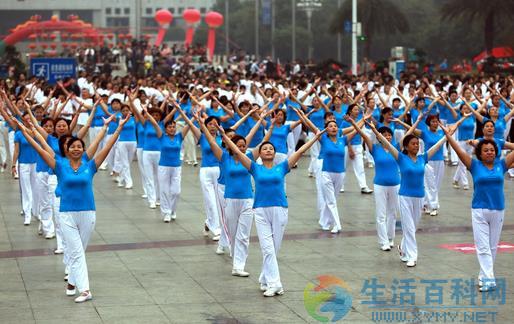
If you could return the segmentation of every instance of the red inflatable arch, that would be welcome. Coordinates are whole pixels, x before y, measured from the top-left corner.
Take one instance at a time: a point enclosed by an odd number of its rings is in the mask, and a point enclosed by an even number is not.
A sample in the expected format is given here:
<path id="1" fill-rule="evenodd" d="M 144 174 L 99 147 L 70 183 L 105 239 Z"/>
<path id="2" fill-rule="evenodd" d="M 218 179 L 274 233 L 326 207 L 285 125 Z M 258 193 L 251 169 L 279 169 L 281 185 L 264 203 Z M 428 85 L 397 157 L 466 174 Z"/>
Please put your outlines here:
<path id="1" fill-rule="evenodd" d="M 90 41 L 97 42 L 100 40 L 100 33 L 90 24 L 78 19 L 78 16 L 70 15 L 67 20 L 59 20 L 58 16 L 53 16 L 49 21 L 40 21 L 41 17 L 37 15 L 35 15 L 28 21 L 13 28 L 10 34 L 0 41 L 0 55 L 2 55 L 5 48 L 5 46 L 17 44 L 16 43 L 30 37 L 32 35 L 36 35 L 47 34 L 53 31 L 58 31 L 69 34 L 82 34 L 84 38 L 88 38 Z"/>

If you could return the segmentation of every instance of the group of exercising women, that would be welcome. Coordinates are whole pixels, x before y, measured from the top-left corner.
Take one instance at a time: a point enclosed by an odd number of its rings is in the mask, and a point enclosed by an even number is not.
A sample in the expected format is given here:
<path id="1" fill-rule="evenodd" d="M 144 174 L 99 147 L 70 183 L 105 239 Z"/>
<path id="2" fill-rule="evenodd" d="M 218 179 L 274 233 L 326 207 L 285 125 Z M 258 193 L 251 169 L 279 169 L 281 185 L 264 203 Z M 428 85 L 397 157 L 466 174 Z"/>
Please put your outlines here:
<path id="1" fill-rule="evenodd" d="M 207 86 L 198 81 L 181 84 L 143 80 L 137 84 L 80 82 L 85 85 L 77 95 L 64 82 L 52 89 L 33 82 L 13 91 L 1 89 L 0 111 L 9 129 L 9 143 L 12 148 L 12 173 L 20 182 L 24 224 L 29 225 L 35 216 L 39 221 L 38 233 L 48 239 L 57 238 L 56 254 L 64 253 L 66 293 L 80 303 L 91 299 L 85 252 L 96 221 L 93 178 L 97 171 L 109 168 L 119 188 L 134 189 L 131 166 L 136 155 L 141 179 L 143 196 L 151 210 L 159 207 L 164 223 L 177 220 L 183 163 L 197 165 L 196 146 L 202 151 L 199 176 L 205 211 L 203 233 L 218 242 L 216 254 L 229 253 L 233 260 L 232 276 L 250 276 L 245 268 L 252 224 L 254 219 L 263 260 L 259 281 L 262 294 L 268 297 L 284 294 L 277 258 L 288 219 L 286 175 L 294 169 L 302 155 L 310 150 L 308 175 L 315 178 L 316 198 L 320 229 L 337 235 L 343 229 L 342 214 L 338 209 L 339 194 L 344 191 L 346 168 L 351 162 L 362 195 L 374 193 L 377 235 L 380 250 L 388 251 L 394 248 L 396 216 L 401 215 L 402 240 L 397 247 L 401 260 L 408 267 L 416 266 L 418 259 L 416 230 L 423 213 L 437 217 L 441 208 L 438 198 L 446 163 L 457 166 L 453 181 L 454 189 L 469 190 L 468 170 L 473 178 L 472 223 L 480 270 L 478 277 L 480 291 L 495 289 L 493 266 L 505 213 L 504 176 L 508 171 L 513 177 L 514 145 L 506 140 L 514 111 L 510 102 L 513 81 L 436 83 L 425 79 L 399 83 L 387 78 L 378 83 L 315 79 L 293 82 L 242 80 L 229 91 L 214 82 Z M 364 165 L 375 168 L 373 191 L 367 186 Z M 298 145 L 304 130 L 306 135 L 302 145 Z M 83 139 L 89 132 L 88 147 Z"/>

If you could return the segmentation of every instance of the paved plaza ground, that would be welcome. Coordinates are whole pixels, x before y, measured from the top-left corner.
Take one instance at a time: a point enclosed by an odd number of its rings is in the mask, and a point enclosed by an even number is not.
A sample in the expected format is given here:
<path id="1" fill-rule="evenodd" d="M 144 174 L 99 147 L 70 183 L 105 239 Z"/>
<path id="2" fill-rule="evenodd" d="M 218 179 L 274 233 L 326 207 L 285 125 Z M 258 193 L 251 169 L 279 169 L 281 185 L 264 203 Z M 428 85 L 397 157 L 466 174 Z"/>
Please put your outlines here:
<path id="1" fill-rule="evenodd" d="M 423 215 L 418 233 L 419 258 L 416 268 L 407 268 L 395 251 L 381 252 L 376 239 L 373 195 L 361 195 L 352 172 L 347 174 L 346 192 L 340 195 L 338 202 L 343 228 L 342 233 L 335 235 L 320 230 L 317 221 L 314 179 L 306 177 L 306 159 L 288 177 L 289 221 L 278 262 L 286 295 L 265 299 L 259 290 L 258 277 L 262 260 L 254 226 L 246 270 L 251 273 L 249 278 L 231 277 L 231 257 L 215 255 L 216 244 L 202 235 L 204 215 L 197 168 L 183 166 L 182 191 L 177 220 L 169 224 L 163 223 L 158 210 L 150 210 L 141 197 L 140 182 L 136 182 L 133 190 L 118 189 L 105 171 L 95 177 L 95 190 L 97 209 L 97 225 L 88 249 L 87 258 L 93 301 L 77 305 L 64 292 L 62 256 L 52 255 L 56 240 L 47 240 L 37 235 L 37 221 L 23 227 L 17 182 L 5 174 L 0 177 L 0 323 L 235 323 L 316 323 L 320 320 L 338 320 L 355 323 L 368 323 L 396 315 L 390 322 L 409 321 L 414 323 L 455 322 L 480 323 L 512 323 L 514 316 L 514 254 L 509 244 L 514 245 L 514 216 L 512 208 L 514 181 L 506 180 L 506 198 L 508 207 L 501 239 L 505 251 L 499 252 L 496 263 L 496 277 L 506 279 L 495 293 L 483 294 L 467 284 L 478 275 L 478 262 L 470 245 L 451 250 L 451 244 L 472 244 L 470 205 L 472 191 L 453 190 L 450 178 L 456 168 L 448 167 L 440 196 L 442 208 L 438 217 Z M 352 308 L 346 313 L 336 301 L 323 300 L 320 281 L 326 283 L 329 291 L 342 298 Z M 311 315 L 305 306 L 304 297 L 315 308 Z M 373 169 L 366 169 L 368 184 L 372 183 Z M 134 169 L 135 179 L 139 180 L 138 172 Z M 398 230 L 396 242 L 402 237 Z"/>

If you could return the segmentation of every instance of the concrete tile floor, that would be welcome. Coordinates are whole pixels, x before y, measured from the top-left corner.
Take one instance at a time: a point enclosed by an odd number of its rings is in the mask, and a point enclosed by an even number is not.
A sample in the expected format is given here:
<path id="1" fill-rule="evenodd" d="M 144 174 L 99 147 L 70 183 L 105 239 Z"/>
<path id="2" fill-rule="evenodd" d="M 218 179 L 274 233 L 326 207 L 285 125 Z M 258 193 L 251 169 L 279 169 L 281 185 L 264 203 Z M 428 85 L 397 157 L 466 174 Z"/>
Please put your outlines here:
<path id="1" fill-rule="evenodd" d="M 455 310 L 447 307 L 456 305 L 450 298 L 452 291 L 450 285 L 443 286 L 444 300 L 439 309 L 425 309 L 425 287 L 418 282 L 423 279 L 468 279 L 477 277 L 478 265 L 475 254 L 464 254 L 439 248 L 439 244 L 472 243 L 470 227 L 470 203 L 472 192 L 452 189 L 450 178 L 455 169 L 448 167 L 440 196 L 442 208 L 438 217 L 423 216 L 418 234 L 419 260 L 417 267 L 409 269 L 398 260 L 397 253 L 380 251 L 376 242 L 373 195 L 361 195 L 352 172 L 347 173 L 346 191 L 338 200 L 344 232 L 336 236 L 321 232 L 317 224 L 317 217 L 314 179 L 306 177 L 307 161 L 306 157 L 288 177 L 289 219 L 279 261 L 285 296 L 264 299 L 258 289 L 258 276 L 262 260 L 255 229 L 246 269 L 252 274 L 248 279 L 230 276 L 231 260 L 227 255 L 219 256 L 214 253 L 216 244 L 202 235 L 203 205 L 198 180 L 198 168 L 183 166 L 182 191 L 177 220 L 170 224 L 163 224 L 158 210 L 149 210 L 142 198 L 138 173 L 133 164 L 134 190 L 117 189 L 106 172 L 99 172 L 95 179 L 95 191 L 97 206 L 97 224 L 87 256 L 93 301 L 76 306 L 64 293 L 62 257 L 51 254 L 56 242 L 36 236 L 37 221 L 25 228 L 19 215 L 20 205 L 17 182 L 6 175 L 0 176 L 0 323 L 185 323 L 318 323 L 308 313 L 304 305 L 304 289 L 308 283 L 318 284 L 317 276 L 328 274 L 343 279 L 352 297 L 352 308 L 341 321 L 356 323 L 372 323 L 375 310 L 362 302 L 371 300 L 361 292 L 365 280 L 375 277 L 386 286 L 383 298 L 390 301 L 394 292 L 390 287 L 394 279 L 415 279 L 418 285 L 415 291 L 416 305 L 427 312 Z M 496 276 L 506 278 L 505 303 L 494 308 L 496 323 L 511 323 L 514 312 L 514 274 L 514 254 L 501 252 L 496 260 Z M 514 225 L 512 209 L 508 209 L 501 241 L 514 243 Z M 505 188 L 510 207 L 514 192 L 514 182 L 507 179 Z M 373 169 L 366 169 L 368 184 L 372 183 Z M 21 256 L 13 258 L 5 253 L 16 253 Z M 405 311 L 410 312 L 415 306 L 409 306 Z M 330 317 L 333 313 L 318 313 Z M 399 310 L 385 307 L 384 311 Z M 398 231 L 396 242 L 402 237 Z M 426 318 L 416 322 L 428 322 Z"/>

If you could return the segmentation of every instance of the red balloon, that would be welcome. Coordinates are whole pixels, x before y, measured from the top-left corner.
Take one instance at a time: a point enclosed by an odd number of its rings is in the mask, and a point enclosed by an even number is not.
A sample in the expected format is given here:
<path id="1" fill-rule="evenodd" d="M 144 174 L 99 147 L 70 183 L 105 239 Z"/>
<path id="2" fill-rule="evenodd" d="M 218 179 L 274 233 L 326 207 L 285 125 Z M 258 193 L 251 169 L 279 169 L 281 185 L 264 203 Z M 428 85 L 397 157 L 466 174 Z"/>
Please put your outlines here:
<path id="1" fill-rule="evenodd" d="M 52 49 L 56 49 L 57 48 L 57 44 L 55 43 L 51 43 L 50 46 Z"/>
<path id="2" fill-rule="evenodd" d="M 44 49 L 48 48 L 48 44 L 44 43 L 42 43 L 41 42 L 40 47 Z"/>
<path id="3" fill-rule="evenodd" d="M 125 38 L 125 35 L 123 34 L 118 34 L 118 39 L 122 40 L 123 39 Z"/>
<path id="4" fill-rule="evenodd" d="M 211 11 L 206 14 L 205 19 L 206 22 L 209 27 L 214 28 L 220 27 L 223 23 L 224 19 L 222 14 L 219 13 L 214 11 Z"/>
<path id="5" fill-rule="evenodd" d="M 34 43 L 31 43 L 27 46 L 32 50 L 33 50 L 38 46 Z"/>
<path id="6" fill-rule="evenodd" d="M 78 46 L 77 43 L 71 43 L 70 46 L 72 48 L 76 48 Z"/>
<path id="7" fill-rule="evenodd" d="M 66 48 L 70 45 L 67 43 L 63 43 L 60 45 L 64 48 Z"/>
<path id="8" fill-rule="evenodd" d="M 108 33 L 107 36 L 107 38 L 111 40 L 112 39 L 114 38 L 114 34 L 112 33 Z"/>
<path id="9" fill-rule="evenodd" d="M 183 18 L 187 23 L 192 24 L 197 23 L 201 18 L 200 11 L 196 9 L 186 9 L 183 13 Z"/>
<path id="10" fill-rule="evenodd" d="M 56 34 L 53 33 L 49 35 L 50 39 L 54 40 L 55 38 L 56 40 Z"/>
<path id="11" fill-rule="evenodd" d="M 126 34 L 125 37 L 130 40 L 131 38 L 132 40 L 132 36 L 129 32 L 129 34 Z"/>
<path id="12" fill-rule="evenodd" d="M 160 26 L 161 25 L 169 24 L 172 22 L 173 18 L 173 16 L 169 10 L 165 9 L 159 9 L 155 14 L 154 18 Z"/>

